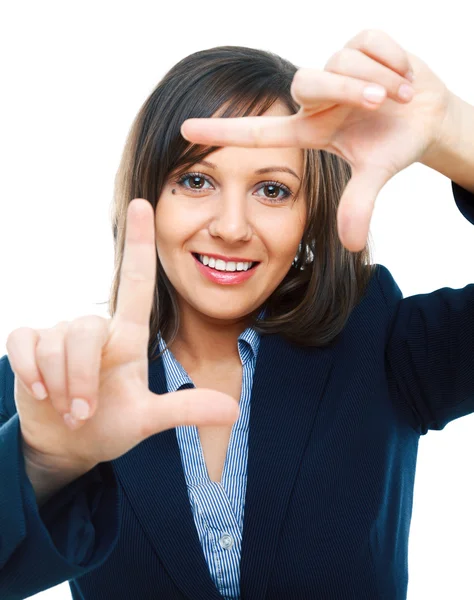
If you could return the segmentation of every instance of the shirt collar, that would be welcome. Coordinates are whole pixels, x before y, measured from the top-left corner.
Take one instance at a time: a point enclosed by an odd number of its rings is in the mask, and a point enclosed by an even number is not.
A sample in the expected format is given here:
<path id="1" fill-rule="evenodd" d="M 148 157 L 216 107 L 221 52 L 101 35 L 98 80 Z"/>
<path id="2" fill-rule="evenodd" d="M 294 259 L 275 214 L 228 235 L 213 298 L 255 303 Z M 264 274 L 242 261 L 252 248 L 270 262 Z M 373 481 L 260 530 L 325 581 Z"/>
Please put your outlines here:
<path id="1" fill-rule="evenodd" d="M 174 392 L 178 390 L 183 386 L 190 387 L 192 385 L 192 381 L 186 371 L 174 356 L 170 349 L 167 349 L 162 356 L 166 376 L 168 392 Z M 243 365 L 249 360 L 256 359 L 260 341 L 260 335 L 250 326 L 238 336 L 238 350 Z M 159 342 L 159 352 L 163 351 L 166 345 L 159 331 L 157 335 Z M 258 315 L 258 319 L 262 319 L 265 315 L 266 311 L 264 307 Z"/>

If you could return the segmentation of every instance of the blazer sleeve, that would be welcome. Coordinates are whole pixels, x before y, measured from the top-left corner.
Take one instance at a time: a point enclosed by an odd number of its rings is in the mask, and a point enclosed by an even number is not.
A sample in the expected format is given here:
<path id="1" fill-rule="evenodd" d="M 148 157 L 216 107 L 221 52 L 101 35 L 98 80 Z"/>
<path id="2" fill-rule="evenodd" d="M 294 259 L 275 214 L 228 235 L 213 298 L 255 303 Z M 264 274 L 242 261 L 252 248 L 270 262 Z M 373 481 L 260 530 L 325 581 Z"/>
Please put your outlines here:
<path id="1" fill-rule="evenodd" d="M 0 360 L 0 599 L 20 600 L 68 580 L 76 578 L 96 568 L 106 561 L 115 547 L 118 538 L 121 508 L 121 499 L 111 463 L 100 463 L 93 469 L 63 488 L 39 508 L 34 490 L 26 473 L 22 450 L 20 423 L 14 400 L 14 375 L 6 354 Z"/>
<path id="2" fill-rule="evenodd" d="M 442 430 L 450 421 L 474 412 L 474 283 L 459 289 L 445 287 L 429 293 L 403 298 L 399 287 L 386 267 L 381 264 L 377 274 L 389 314 L 389 326 L 386 339 L 385 358 L 403 404 L 408 405 L 411 424 L 422 436 L 429 430 Z M 474 224 L 474 195 L 452 181 L 453 194 L 459 210 L 470 223 Z"/>

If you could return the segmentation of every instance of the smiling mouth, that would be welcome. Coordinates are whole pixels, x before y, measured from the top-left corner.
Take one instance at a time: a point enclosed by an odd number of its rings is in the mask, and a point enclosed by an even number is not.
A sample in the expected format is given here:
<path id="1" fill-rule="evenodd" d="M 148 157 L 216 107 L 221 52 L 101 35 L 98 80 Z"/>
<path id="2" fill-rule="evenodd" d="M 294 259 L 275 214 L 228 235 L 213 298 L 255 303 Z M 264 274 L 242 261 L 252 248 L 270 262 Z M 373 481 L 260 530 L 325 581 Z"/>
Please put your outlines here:
<path id="1" fill-rule="evenodd" d="M 250 267 L 245 271 L 244 270 L 240 271 L 234 270 L 236 271 L 231 271 L 215 269 L 214 267 L 209 267 L 209 265 L 204 265 L 204 264 L 200 259 L 199 254 L 195 253 L 191 253 L 203 266 L 207 266 L 207 267 L 218 271 L 223 273 L 226 272 L 231 272 L 229 273 L 236 272 L 245 272 L 253 269 L 261 263 L 259 262 L 253 262 L 252 266 Z M 237 265 L 237 261 L 233 261 L 236 262 Z M 244 262 L 246 261 L 241 261 Z"/>

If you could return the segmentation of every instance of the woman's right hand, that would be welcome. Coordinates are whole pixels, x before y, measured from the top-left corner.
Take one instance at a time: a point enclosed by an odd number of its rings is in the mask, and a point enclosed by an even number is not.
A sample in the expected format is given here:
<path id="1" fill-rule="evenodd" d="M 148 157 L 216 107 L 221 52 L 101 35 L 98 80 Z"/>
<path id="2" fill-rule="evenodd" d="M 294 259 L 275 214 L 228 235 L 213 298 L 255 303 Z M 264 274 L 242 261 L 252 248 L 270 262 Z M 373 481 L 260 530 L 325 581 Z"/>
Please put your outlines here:
<path id="1" fill-rule="evenodd" d="M 156 252 L 153 208 L 148 201 L 139 198 L 133 200 L 128 207 L 125 244 L 116 312 L 111 320 L 92 315 L 79 318 L 71 322 L 61 322 L 51 329 L 18 328 L 9 334 L 6 344 L 10 363 L 15 376 L 15 400 L 21 428 L 24 455 L 37 464 L 56 469 L 79 469 L 85 472 L 99 463 L 116 459 L 153 434 L 181 425 L 230 425 L 238 418 L 239 408 L 234 398 L 218 391 L 204 388 L 184 390 L 158 395 L 150 391 L 148 385 L 148 359 L 149 323 L 154 293 L 156 272 Z M 90 407 L 90 417 L 72 426 L 66 425 L 64 417 L 69 412 L 73 398 L 84 398 Z M 48 396 L 43 400 L 36 400 L 31 385 L 40 381 L 45 386 Z"/>

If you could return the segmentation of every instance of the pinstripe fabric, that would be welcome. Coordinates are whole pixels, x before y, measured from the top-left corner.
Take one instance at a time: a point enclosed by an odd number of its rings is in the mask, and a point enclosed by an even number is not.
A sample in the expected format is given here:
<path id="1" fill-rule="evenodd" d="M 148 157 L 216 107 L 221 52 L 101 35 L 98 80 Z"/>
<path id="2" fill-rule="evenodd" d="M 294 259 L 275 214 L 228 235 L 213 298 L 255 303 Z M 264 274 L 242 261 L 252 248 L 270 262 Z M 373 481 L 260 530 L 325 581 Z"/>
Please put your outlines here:
<path id="1" fill-rule="evenodd" d="M 240 562 L 244 508 L 247 478 L 248 436 L 251 393 L 256 360 L 261 336 L 250 326 L 238 337 L 238 349 L 243 368 L 239 418 L 233 426 L 223 471 L 221 482 L 212 482 L 208 475 L 197 428 L 196 426 L 180 426 L 175 428 L 191 507 L 196 528 L 211 577 L 222 596 L 228 600 L 239 599 Z M 196 387 L 185 370 L 169 349 L 163 353 L 163 363 L 169 392 Z M 165 342 L 158 333 L 160 353 L 165 347 Z M 265 315 L 262 309 L 259 318 Z"/>

